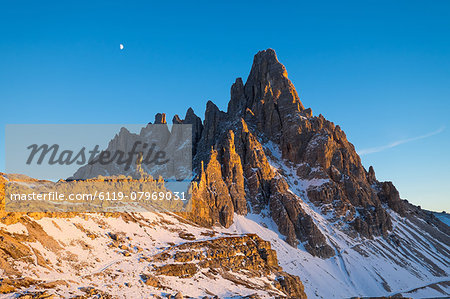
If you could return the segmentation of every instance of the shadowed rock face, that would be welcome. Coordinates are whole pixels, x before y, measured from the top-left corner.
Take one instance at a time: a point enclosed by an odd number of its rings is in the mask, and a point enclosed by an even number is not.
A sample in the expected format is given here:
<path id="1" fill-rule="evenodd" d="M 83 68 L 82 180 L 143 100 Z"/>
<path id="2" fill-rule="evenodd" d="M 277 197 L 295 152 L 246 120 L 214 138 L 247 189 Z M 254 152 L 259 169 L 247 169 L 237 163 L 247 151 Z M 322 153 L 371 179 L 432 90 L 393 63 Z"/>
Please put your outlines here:
<path id="1" fill-rule="evenodd" d="M 199 223 L 232 225 L 233 212 L 244 215 L 250 210 L 257 213 L 267 208 L 281 233 L 285 235 L 288 243 L 295 247 L 301 241 L 310 253 L 323 257 L 334 256 L 334 251 L 327 243 L 325 238 L 314 222 L 301 206 L 300 199 L 290 191 L 285 177 L 270 166 L 268 156 L 273 154 L 267 144 L 271 143 L 280 149 L 282 159 L 293 166 L 299 178 L 306 181 L 322 180 L 323 184 L 307 187 L 304 197 L 318 207 L 332 210 L 335 216 L 349 224 L 354 231 L 366 237 L 385 235 L 392 225 L 390 218 L 383 206 L 385 204 L 401 215 L 404 211 L 404 205 L 392 183 L 381 183 L 376 180 L 372 167 L 368 173 L 363 167 L 353 145 L 348 141 L 344 132 L 321 115 L 313 117 L 311 109 L 305 109 L 292 83 L 288 78 L 286 69 L 278 60 L 274 50 L 268 49 L 255 55 L 250 74 L 245 85 L 239 77 L 231 87 L 231 98 L 226 112 L 222 112 L 211 102 L 207 103 L 204 121 L 200 138 L 194 136 L 196 151 L 194 165 L 198 175 L 194 190 L 194 213 L 188 217 Z M 190 119 L 194 118 L 190 109 Z"/>

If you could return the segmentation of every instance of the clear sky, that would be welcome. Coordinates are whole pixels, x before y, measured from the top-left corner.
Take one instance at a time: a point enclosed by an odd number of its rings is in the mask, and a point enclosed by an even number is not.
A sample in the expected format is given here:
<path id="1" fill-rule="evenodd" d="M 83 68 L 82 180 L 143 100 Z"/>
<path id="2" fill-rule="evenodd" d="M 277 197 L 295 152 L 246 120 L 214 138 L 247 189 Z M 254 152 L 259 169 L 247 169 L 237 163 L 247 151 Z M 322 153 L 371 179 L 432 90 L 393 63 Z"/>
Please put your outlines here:
<path id="1" fill-rule="evenodd" d="M 378 179 L 393 181 L 403 197 L 424 208 L 450 211 L 450 1 L 332 1 L 313 4 L 299 1 L 230 1 L 184 2 L 76 1 L 71 2 L 17 1 L 2 1 L 0 9 L 0 99 L 1 103 L 0 162 L 4 170 L 4 125 L 10 123 L 146 123 L 154 120 L 154 113 L 166 112 L 170 120 L 177 113 L 183 116 L 189 106 L 202 117 L 207 100 L 212 100 L 224 111 L 229 99 L 229 90 L 236 77 L 247 78 L 255 52 L 269 47 L 275 49 L 279 59 L 285 66 L 305 106 L 341 126 L 362 156 L 364 166 L 373 165 Z M 125 49 L 118 49 L 121 42 Z"/>

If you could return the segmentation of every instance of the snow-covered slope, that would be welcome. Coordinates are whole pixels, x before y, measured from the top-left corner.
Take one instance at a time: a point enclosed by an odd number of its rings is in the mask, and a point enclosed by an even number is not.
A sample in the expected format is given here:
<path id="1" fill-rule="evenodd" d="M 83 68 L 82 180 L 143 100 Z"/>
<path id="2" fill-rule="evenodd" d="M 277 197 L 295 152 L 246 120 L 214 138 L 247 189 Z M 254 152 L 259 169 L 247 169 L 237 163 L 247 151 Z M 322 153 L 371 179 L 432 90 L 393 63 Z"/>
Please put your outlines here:
<path id="1" fill-rule="evenodd" d="M 396 219 L 396 227 L 394 233 L 404 238 L 405 242 L 411 242 L 410 249 L 402 246 L 398 247 L 380 238 L 359 243 L 329 226 L 330 232 L 327 236 L 330 242 L 335 244 L 339 251 L 336 256 L 328 259 L 322 259 L 311 255 L 305 250 L 301 248 L 294 249 L 283 240 L 282 236 L 272 229 L 274 224 L 269 218 L 258 215 L 240 216 L 236 215 L 236 220 L 230 230 L 236 233 L 245 233 L 252 232 L 271 242 L 272 246 L 277 252 L 280 264 L 287 272 L 297 275 L 302 279 L 308 298 L 343 298 L 355 296 L 383 296 L 409 292 L 411 290 L 432 284 L 450 281 L 449 272 L 449 261 L 441 258 L 430 241 L 430 236 L 423 234 L 413 238 L 406 232 L 418 228 L 410 222 Z M 433 288 L 427 288 L 418 292 L 408 293 L 407 295 L 416 298 L 449 296 L 450 286 L 444 283 L 440 288 L 442 293 Z M 423 259 L 416 258 L 411 250 L 412 246 L 423 252 Z M 430 268 L 430 263 L 435 263 L 437 268 Z M 440 272 L 436 269 L 439 268 L 446 272 Z M 437 246 L 444 246 L 448 249 L 443 243 Z"/>
<path id="2" fill-rule="evenodd" d="M 179 292 L 188 297 L 201 298 L 205 296 L 218 296 L 222 298 L 232 298 L 255 294 L 262 298 L 270 298 L 274 296 L 286 296 L 277 283 L 282 272 L 271 267 L 264 267 L 263 261 L 251 254 L 252 270 L 246 270 L 245 264 L 241 270 L 238 262 L 235 268 L 215 270 L 211 267 L 192 264 L 195 270 L 191 273 L 177 273 L 173 265 L 186 265 L 192 252 L 203 256 L 199 260 L 214 262 L 205 246 L 220 240 L 228 245 L 220 250 L 236 248 L 236 240 L 241 241 L 240 236 L 226 230 L 220 232 L 200 227 L 174 215 L 153 213 L 139 214 L 124 214 L 114 217 L 97 214 L 83 214 L 70 218 L 48 218 L 34 219 L 27 216 L 21 217 L 17 223 L 0 226 L 0 278 L 0 298 L 14 298 L 26 294 L 56 294 L 63 297 L 104 295 L 125 298 L 147 298 L 177 294 Z M 159 267 L 165 267 L 166 274 L 155 274 Z M 236 252 L 237 260 L 246 253 Z M 170 257 L 169 252 L 175 252 L 174 258 Z M 175 254 L 183 252 L 182 259 Z M 244 264 L 251 261 L 243 259 Z M 250 242 L 256 237 L 249 237 Z"/>
<path id="3" fill-rule="evenodd" d="M 328 259 L 314 257 L 301 247 L 293 248 L 285 242 L 270 217 L 265 217 L 263 212 L 258 215 L 251 214 L 247 216 L 235 215 L 235 223 L 228 229 L 219 227 L 209 230 L 187 222 L 173 215 L 152 213 L 134 214 L 118 217 L 108 217 L 98 214 L 86 214 L 71 218 L 44 218 L 37 220 L 31 219 L 10 225 L 0 225 L 0 231 L 19 240 L 34 252 L 32 260 L 23 257 L 8 261 L 25 277 L 41 281 L 24 288 L 16 289 L 18 293 L 41 291 L 51 285 L 49 292 L 54 292 L 65 297 L 84 294 L 88 291 L 115 295 L 128 298 L 146 297 L 151 294 L 160 295 L 166 292 L 145 283 L 141 276 L 152 272 L 155 264 L 148 259 L 173 245 L 249 233 L 255 233 L 263 239 L 268 240 L 276 251 L 280 265 L 286 272 L 299 276 L 303 283 L 308 298 L 341 298 L 355 296 L 376 296 L 402 294 L 416 298 L 449 296 L 449 262 L 435 248 L 448 252 L 448 246 L 436 241 L 426 233 L 421 233 L 419 227 L 409 220 L 400 218 L 392 212 L 391 216 L 395 219 L 394 235 L 401 239 L 400 244 L 396 245 L 381 238 L 370 240 L 354 240 L 338 230 L 323 217 L 311 210 L 315 220 L 319 222 L 329 241 L 337 251 L 336 256 Z M 173 293 L 180 291 L 185 295 L 197 298 L 210 294 L 217 295 L 221 298 L 258 293 L 263 297 L 272 297 L 265 291 L 258 291 L 252 288 L 230 282 L 219 275 L 213 276 L 200 272 L 191 277 L 162 276 L 158 278 L 162 284 L 170 285 Z M 255 284 L 268 284 L 264 277 L 253 277 L 249 280 Z M 11 293 L 3 298 L 12 298 L 16 295 Z M 1 276 L 6 277 L 6 272 L 2 271 Z M 188 241 L 184 235 L 190 236 Z"/>

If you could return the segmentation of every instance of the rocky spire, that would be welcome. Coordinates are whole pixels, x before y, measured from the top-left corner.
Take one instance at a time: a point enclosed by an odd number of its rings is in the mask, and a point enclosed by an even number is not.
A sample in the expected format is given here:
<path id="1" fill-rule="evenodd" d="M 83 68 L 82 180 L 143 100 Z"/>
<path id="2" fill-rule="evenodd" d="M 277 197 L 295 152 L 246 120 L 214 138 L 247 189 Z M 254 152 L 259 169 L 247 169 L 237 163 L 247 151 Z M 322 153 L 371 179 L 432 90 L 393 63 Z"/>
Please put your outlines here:
<path id="1" fill-rule="evenodd" d="M 187 111 L 184 120 L 181 119 L 177 114 L 173 117 L 172 122 L 174 124 L 185 124 L 192 125 L 192 145 L 193 149 L 192 154 L 195 155 L 196 151 L 197 145 L 202 135 L 203 129 L 203 125 L 201 119 L 195 114 L 193 109 L 190 107 Z"/>
<path id="2" fill-rule="evenodd" d="M 183 123 L 183 119 L 182 121 L 181 119 L 178 115 L 177 113 L 176 116 L 175 114 L 172 120 L 172 123 L 175 124 L 181 124 Z"/>
<path id="3" fill-rule="evenodd" d="M 235 83 L 231 86 L 231 98 L 228 107 L 228 112 L 233 113 L 242 112 L 243 109 L 249 109 L 255 113 L 262 112 L 260 104 L 262 103 L 266 109 L 270 106 L 276 106 L 284 111 L 302 111 L 304 108 L 292 83 L 288 78 L 286 68 L 278 60 L 275 52 L 272 48 L 258 52 L 254 57 L 253 64 L 245 86 L 244 85 L 241 78 L 237 78 Z"/>
<path id="4" fill-rule="evenodd" d="M 288 75 L 285 67 L 278 60 L 275 52 L 272 48 L 258 52 L 254 57 L 253 64 L 249 76 L 245 85 L 245 93 L 248 99 L 248 106 L 251 107 L 255 102 L 261 100 L 271 100 L 277 103 L 280 101 L 287 104 L 294 104 L 293 106 L 299 110 L 303 110 L 303 106 L 292 83 L 288 78 Z"/>
<path id="5" fill-rule="evenodd" d="M 166 124 L 166 114 L 164 113 L 158 113 L 155 115 L 155 119 L 154 124 Z"/>
<path id="6" fill-rule="evenodd" d="M 238 77 L 233 85 L 232 85 L 230 93 L 231 95 L 230 100 L 228 104 L 228 108 L 227 112 L 231 115 L 240 113 L 246 105 L 246 98 L 244 90 L 244 85 L 242 79 L 243 78 Z"/>
<path id="7" fill-rule="evenodd" d="M 191 124 L 192 126 L 193 144 L 197 144 L 202 134 L 203 129 L 203 125 L 201 119 L 195 114 L 193 109 L 189 108 L 186 113 L 185 118 L 183 121 L 183 124 Z"/>
<path id="8" fill-rule="evenodd" d="M 291 126 L 291 122 L 297 122 L 295 114 L 304 114 L 305 117 L 311 116 L 311 111 L 304 112 L 304 108 L 292 83 L 288 78 L 286 69 L 278 60 L 275 52 L 272 48 L 258 52 L 254 57 L 253 64 L 249 75 L 247 81 L 244 86 L 242 79 L 238 78 L 231 88 L 231 98 L 228 107 L 228 113 L 230 117 L 243 116 L 248 121 L 255 124 L 257 129 L 273 141 L 280 143 L 280 138 L 284 130 L 285 132 Z"/>

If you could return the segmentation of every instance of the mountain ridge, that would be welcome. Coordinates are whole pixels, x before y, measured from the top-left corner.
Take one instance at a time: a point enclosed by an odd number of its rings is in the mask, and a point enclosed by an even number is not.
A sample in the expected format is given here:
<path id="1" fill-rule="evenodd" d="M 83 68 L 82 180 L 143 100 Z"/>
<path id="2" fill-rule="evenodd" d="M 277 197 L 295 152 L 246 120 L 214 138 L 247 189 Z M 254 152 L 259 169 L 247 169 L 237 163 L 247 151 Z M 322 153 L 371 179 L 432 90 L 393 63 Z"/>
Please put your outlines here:
<path id="1" fill-rule="evenodd" d="M 308 297 L 337 298 L 360 296 L 387 296 L 401 294 L 416 297 L 450 296 L 450 228 L 431 213 L 403 200 L 392 182 L 378 182 L 373 166 L 365 170 L 355 149 L 339 126 L 328 120 L 322 115 L 314 116 L 310 108 L 305 108 L 287 74 L 286 68 L 279 62 L 274 50 L 270 49 L 256 53 L 247 81 L 237 78 L 230 91 L 230 100 L 226 111 L 222 111 L 211 101 L 207 102 L 203 122 L 190 107 L 183 118 L 174 115 L 173 124 L 192 124 L 192 155 L 194 178 L 192 182 L 192 211 L 187 213 L 150 213 L 143 216 L 137 213 L 111 215 L 72 215 L 70 219 L 76 223 L 76 229 L 61 219 L 53 219 L 51 215 L 2 215 L 0 222 L 10 221 L 0 230 L 15 247 L 14 238 L 20 239 L 34 249 L 20 248 L 29 263 L 26 269 L 10 255 L 9 247 L 1 248 L 0 266 L 10 271 L 45 273 L 53 269 L 74 269 L 79 265 L 55 259 L 62 252 L 69 255 L 74 253 L 87 269 L 75 269 L 81 272 L 90 270 L 96 274 L 95 268 L 108 269 L 111 264 L 118 263 L 122 272 L 102 274 L 108 282 L 107 286 L 94 279 L 95 290 L 102 294 L 114 285 L 114 292 L 127 292 L 115 287 L 114 277 L 128 281 L 144 281 L 133 291 L 142 295 L 142 284 L 154 294 L 161 294 L 161 285 L 165 284 L 163 292 L 181 291 L 189 297 L 216 296 L 222 297 L 249 296 L 258 289 L 257 296 L 269 298 L 276 294 L 292 298 L 303 296 L 302 287 Z M 242 242 L 249 242 L 253 233 L 257 235 L 255 251 L 263 260 L 257 263 L 263 270 L 273 265 L 274 252 L 284 272 L 272 269 L 266 281 L 261 271 L 236 271 L 236 264 L 218 271 L 216 266 L 228 245 L 240 249 L 233 252 L 232 259 L 251 262 L 253 257 L 242 250 Z M 145 129 L 132 137 L 123 129 L 110 144 L 110 150 L 145 138 Z M 55 239 L 52 248 L 43 247 L 44 240 L 28 239 L 38 228 Z M 84 255 L 88 247 L 93 251 L 104 248 L 106 265 Z M 78 171 L 92 177 L 105 174 L 104 169 L 85 166 Z M 200 248 L 211 250 L 214 257 L 208 264 L 195 251 Z M 69 228 L 77 238 L 73 239 L 60 233 L 56 227 Z M 167 125 L 165 113 L 155 115 L 155 124 Z M 176 252 L 181 245 L 191 250 L 179 257 Z M 215 249 L 215 236 L 225 237 Z M 284 284 L 276 278 L 276 272 L 285 278 Z M 110 168 L 107 175 L 122 175 Z M 31 263 L 34 256 L 43 270 Z M 224 284 L 220 289 L 214 287 L 218 281 Z M 133 162 L 131 172 L 137 172 L 137 166 Z M 49 265 L 44 262 L 43 255 L 49 259 Z M 143 247 L 145 255 L 135 247 Z M 164 127 L 161 134 L 170 134 Z"/>

